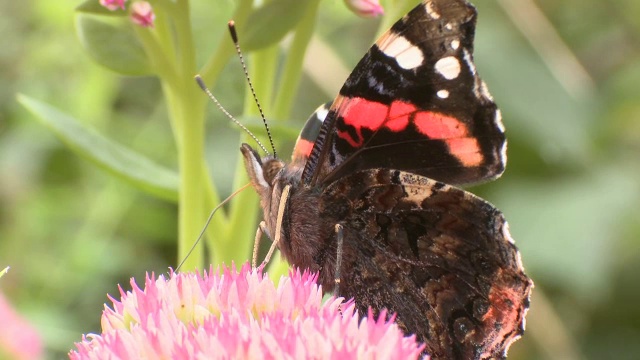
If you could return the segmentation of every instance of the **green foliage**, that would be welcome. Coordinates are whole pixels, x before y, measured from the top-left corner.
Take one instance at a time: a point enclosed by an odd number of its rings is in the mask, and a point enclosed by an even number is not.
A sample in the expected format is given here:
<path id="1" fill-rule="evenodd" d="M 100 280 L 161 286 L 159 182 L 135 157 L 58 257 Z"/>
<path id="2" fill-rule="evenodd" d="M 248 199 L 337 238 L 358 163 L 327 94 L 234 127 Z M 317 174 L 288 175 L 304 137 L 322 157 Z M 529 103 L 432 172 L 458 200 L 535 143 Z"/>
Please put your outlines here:
<path id="1" fill-rule="evenodd" d="M 98 15 L 118 17 L 123 17 L 127 15 L 126 12 L 119 9 L 116 11 L 112 11 L 101 5 L 99 1 L 90 0 L 86 0 L 74 9 L 80 13 L 84 13 Z"/>
<path id="2" fill-rule="evenodd" d="M 299 23 L 308 7 L 313 6 L 310 1 L 288 0 L 275 0 L 266 3 L 261 7 L 252 12 L 245 23 L 241 27 L 242 31 L 239 36 L 242 40 L 241 44 L 244 49 L 249 51 L 262 49 L 270 46 L 278 42 Z"/>
<path id="3" fill-rule="evenodd" d="M 143 191 L 155 196 L 175 202 L 178 197 L 177 193 L 178 185 L 178 175 L 173 171 L 159 166 L 143 156 L 114 142 L 91 129 L 86 128 L 73 118 L 46 104 L 23 95 L 18 95 L 18 101 L 29 110 L 67 146 L 78 155 L 85 158 L 119 178 L 124 180 Z"/>
<path id="4" fill-rule="evenodd" d="M 135 36 L 134 32 L 128 24 L 124 24 L 119 20 L 120 24 L 110 24 L 99 18 L 94 16 L 82 13 L 77 15 L 76 25 L 80 41 L 92 58 L 104 67 L 123 75 L 140 76 L 152 74 L 151 66 L 141 43 Z"/>

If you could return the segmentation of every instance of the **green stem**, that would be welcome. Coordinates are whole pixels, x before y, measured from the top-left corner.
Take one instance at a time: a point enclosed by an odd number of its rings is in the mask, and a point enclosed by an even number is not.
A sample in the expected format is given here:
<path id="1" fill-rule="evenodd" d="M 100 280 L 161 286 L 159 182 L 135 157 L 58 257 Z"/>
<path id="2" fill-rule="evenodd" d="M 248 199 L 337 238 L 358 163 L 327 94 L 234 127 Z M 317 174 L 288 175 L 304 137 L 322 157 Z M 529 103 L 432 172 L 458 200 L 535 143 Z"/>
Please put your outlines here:
<path id="1" fill-rule="evenodd" d="M 160 45 L 157 38 L 153 36 L 152 30 L 138 26 L 134 26 L 135 31 L 142 44 L 154 70 L 159 77 L 165 94 L 169 94 L 168 89 L 176 86 L 179 82 L 179 75 L 175 69 L 175 62 L 171 62 L 170 59 L 174 59 L 173 53 L 166 53 L 165 48 Z M 177 143 L 181 138 L 181 127 L 176 123 L 177 115 L 177 105 L 174 98 L 170 97 L 166 97 L 170 116 L 169 115 L 170 123 Z"/>
<path id="2" fill-rule="evenodd" d="M 278 44 L 259 50 L 252 52 L 249 64 L 247 64 L 249 76 L 250 76 L 254 87 L 256 96 L 261 105 L 263 111 L 265 115 L 272 115 L 271 108 L 272 110 L 273 92 L 278 65 L 279 49 Z M 252 94 L 247 85 L 247 89 L 244 101 L 244 115 L 250 115 L 259 116 L 259 112 Z"/>
<path id="3" fill-rule="evenodd" d="M 176 61 L 175 54 L 175 48 L 176 44 L 172 35 L 171 26 L 171 15 L 174 11 L 175 7 L 173 3 L 168 3 L 162 0 L 157 6 L 154 6 L 154 12 L 156 16 L 154 23 L 154 29 L 158 42 L 162 48 L 163 52 L 175 68 Z"/>
<path id="4" fill-rule="evenodd" d="M 191 254 L 187 257 L 204 223 L 204 206 L 203 195 L 205 177 L 204 172 L 204 97 L 197 91 L 197 87 L 193 82 L 193 76 L 196 71 L 195 52 L 190 24 L 189 4 L 188 0 L 177 0 L 174 17 L 178 47 L 177 51 L 178 55 L 179 80 L 177 84 L 168 87 L 167 97 L 175 109 L 173 113 L 175 117 L 174 122 L 180 131 L 176 132 L 179 137 L 177 143 L 179 170 L 180 168 L 178 236 L 178 261 L 186 260 L 182 269 L 186 271 L 204 267 L 204 252 L 202 246 L 197 246 Z"/>
<path id="5" fill-rule="evenodd" d="M 193 76 L 195 76 L 196 68 L 196 59 L 191 26 L 191 22 L 189 10 L 189 0 L 178 0 L 176 9 L 176 13 L 174 17 L 178 44 L 178 52 L 179 56 L 178 60 L 180 65 L 180 71 L 182 75 L 188 77 L 187 84 L 188 87 L 195 88 L 193 81 Z"/>
<path id="6" fill-rule="evenodd" d="M 315 28 L 317 11 L 320 0 L 310 0 L 314 3 L 309 4 L 305 13 L 298 25 L 288 53 L 287 59 L 283 67 L 284 71 L 278 92 L 275 100 L 274 111 L 274 117 L 278 119 L 289 119 L 293 101 L 296 95 L 302 72 L 304 57 Z"/>
<path id="7" fill-rule="evenodd" d="M 179 82 L 179 75 L 176 71 L 173 63 L 171 63 L 168 59 L 172 58 L 167 54 L 166 54 L 163 48 L 154 36 L 150 29 L 134 26 L 135 31 L 142 44 L 154 70 L 162 80 L 166 81 L 175 87 Z"/>

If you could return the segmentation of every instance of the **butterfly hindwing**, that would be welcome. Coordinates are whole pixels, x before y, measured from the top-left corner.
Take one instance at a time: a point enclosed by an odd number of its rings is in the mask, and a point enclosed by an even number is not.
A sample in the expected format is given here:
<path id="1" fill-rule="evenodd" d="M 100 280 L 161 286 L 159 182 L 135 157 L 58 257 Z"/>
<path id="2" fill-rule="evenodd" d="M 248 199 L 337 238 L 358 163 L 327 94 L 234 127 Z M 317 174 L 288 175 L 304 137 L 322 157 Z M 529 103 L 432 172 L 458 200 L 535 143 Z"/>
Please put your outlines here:
<path id="1" fill-rule="evenodd" d="M 329 183 L 356 170 L 385 167 L 408 171 L 453 184 L 473 183 L 495 178 L 502 173 L 506 159 L 504 153 L 506 144 L 500 114 L 483 81 L 478 77 L 472 57 L 476 15 L 475 8 L 465 1 L 425 0 L 399 21 L 381 37 L 354 69 L 334 102 L 323 124 L 303 173 L 302 181 L 307 184 Z"/>
<path id="2" fill-rule="evenodd" d="M 392 169 L 375 169 L 356 172 L 335 182 L 322 193 L 319 217 L 340 224 L 344 227 L 344 244 L 343 267 L 351 270 L 341 274 L 341 296 L 356 299 L 361 311 L 366 313 L 368 305 L 378 309 L 386 308 L 397 313 L 399 324 L 419 338 L 427 340 L 427 353 L 438 359 L 483 359 L 503 356 L 509 344 L 520 336 L 524 329 L 524 316 L 528 305 L 531 282 L 524 273 L 517 250 L 509 234 L 508 226 L 500 212 L 489 203 L 469 193 L 448 185 L 418 175 Z"/>

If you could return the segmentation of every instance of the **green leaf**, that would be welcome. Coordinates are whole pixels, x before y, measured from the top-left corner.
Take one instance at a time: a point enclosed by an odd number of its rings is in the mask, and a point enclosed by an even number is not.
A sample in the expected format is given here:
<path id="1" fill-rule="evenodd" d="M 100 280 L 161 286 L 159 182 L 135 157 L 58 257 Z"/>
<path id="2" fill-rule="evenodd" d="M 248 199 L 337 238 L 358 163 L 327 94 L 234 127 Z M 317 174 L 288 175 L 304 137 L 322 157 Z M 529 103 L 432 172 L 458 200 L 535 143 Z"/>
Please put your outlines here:
<path id="1" fill-rule="evenodd" d="M 286 124 L 281 121 L 274 120 L 273 118 L 269 118 L 269 129 L 272 135 L 276 139 L 289 140 L 296 139 L 300 132 L 300 125 L 296 125 Z M 257 136 L 262 135 L 266 135 L 265 127 L 261 118 L 256 116 L 243 116 L 239 118 L 240 123 L 244 124 L 251 132 Z M 237 125 L 230 123 L 228 124 L 233 128 L 238 129 Z"/>
<path id="2" fill-rule="evenodd" d="M 151 65 L 141 44 L 136 37 L 131 26 L 127 23 L 121 24 L 117 26 L 102 20 L 98 17 L 90 15 L 79 13 L 76 19 L 76 29 L 81 43 L 91 57 L 103 66 L 118 73 L 125 75 L 138 76 L 149 75 L 153 73 Z"/>
<path id="3" fill-rule="evenodd" d="M 258 50 L 267 47 L 280 41 L 288 32 L 294 28 L 303 17 L 305 11 L 308 5 L 308 1 L 294 0 L 274 0 L 257 9 L 250 14 L 245 24 L 239 24 L 241 46 L 248 51 Z"/>
<path id="4" fill-rule="evenodd" d="M 77 6 L 75 10 L 78 12 L 99 15 L 122 17 L 127 15 L 126 11 L 120 9 L 112 11 L 101 5 L 98 0 L 87 0 L 81 4 Z"/>
<path id="5" fill-rule="evenodd" d="M 41 123 L 47 127 L 64 143 L 74 152 L 147 193 L 168 200 L 177 201 L 178 185 L 178 173 L 158 165 L 142 155 L 112 141 L 93 130 L 84 126 L 77 120 L 49 105 L 18 93 L 18 101 L 39 119 Z"/>

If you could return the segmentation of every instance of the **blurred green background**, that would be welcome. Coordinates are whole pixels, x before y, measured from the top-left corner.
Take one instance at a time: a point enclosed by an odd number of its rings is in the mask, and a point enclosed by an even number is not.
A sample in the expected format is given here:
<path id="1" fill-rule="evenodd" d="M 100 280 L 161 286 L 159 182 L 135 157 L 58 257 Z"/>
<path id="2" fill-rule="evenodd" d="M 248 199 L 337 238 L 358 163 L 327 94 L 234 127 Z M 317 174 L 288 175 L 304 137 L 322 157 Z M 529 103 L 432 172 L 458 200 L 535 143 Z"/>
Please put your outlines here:
<path id="1" fill-rule="evenodd" d="M 479 16 L 475 56 L 478 68 L 502 110 L 510 144 L 508 169 L 500 180 L 471 189 L 504 210 L 527 271 L 536 283 L 525 336 L 511 348 L 509 359 L 640 359 L 640 98 L 640 2 L 633 0 L 598 1 L 592 0 L 476 0 Z M 74 155 L 15 100 L 18 92 L 55 105 L 115 140 L 172 169 L 177 161 L 162 96 L 155 78 L 122 78 L 95 64 L 82 49 L 74 30 L 74 8 L 80 1 L 0 1 L 0 165 L 0 269 L 10 264 L 12 270 L 0 280 L 0 290 L 37 329 L 45 341 L 47 357 L 63 357 L 83 333 L 99 332 L 99 317 L 108 293 L 117 295 L 117 283 L 127 286 L 130 277 L 140 278 L 147 272 L 161 273 L 176 265 L 176 205 L 146 195 Z M 373 41 L 378 22 L 354 17 L 339 0 L 324 0 L 316 34 L 290 125 L 298 129 L 315 106 L 333 97 L 347 74 Z M 238 131 L 211 107 L 206 138 L 212 174 L 223 195 L 232 192 L 230 178 L 239 154 L 237 146 Z M 204 62 L 221 37 L 234 5 L 232 0 L 192 1 L 199 55 Z M 234 59 L 213 91 L 233 114 L 241 113 L 244 88 L 242 71 Z M 289 153 L 294 137 L 280 152 Z M 337 61 L 333 68 L 324 68 L 331 60 Z"/>

